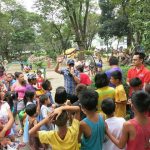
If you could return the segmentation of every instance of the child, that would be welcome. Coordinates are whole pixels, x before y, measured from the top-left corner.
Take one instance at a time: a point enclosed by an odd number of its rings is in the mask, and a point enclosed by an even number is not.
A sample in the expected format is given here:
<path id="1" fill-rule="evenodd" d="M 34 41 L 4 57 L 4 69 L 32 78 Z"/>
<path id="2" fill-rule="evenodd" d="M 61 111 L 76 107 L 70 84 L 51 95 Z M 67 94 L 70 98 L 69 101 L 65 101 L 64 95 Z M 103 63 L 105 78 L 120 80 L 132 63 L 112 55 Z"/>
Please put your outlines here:
<path id="1" fill-rule="evenodd" d="M 46 118 L 50 112 L 51 113 L 53 110 L 53 108 L 52 107 L 48 107 L 48 106 L 50 103 L 49 97 L 47 95 L 43 95 L 40 97 L 41 109 L 41 113 L 42 119 Z M 41 130 L 47 130 L 48 131 L 54 129 L 53 125 L 51 124 L 47 124 L 44 126 L 42 126 Z"/>
<path id="2" fill-rule="evenodd" d="M 37 81 L 36 76 L 35 74 L 31 74 L 29 75 L 28 76 L 28 83 L 26 87 L 26 90 L 34 92 L 36 91 L 36 88 L 33 86 L 36 85 Z"/>
<path id="3" fill-rule="evenodd" d="M 35 97 L 35 92 L 31 91 L 28 91 L 28 89 L 25 93 L 24 100 L 25 106 L 29 105 L 30 104 L 36 104 Z"/>
<path id="4" fill-rule="evenodd" d="M 135 92 L 140 91 L 138 90 L 142 90 L 142 81 L 137 77 L 132 79 L 131 79 L 129 83 L 131 88 L 132 88 L 132 92 L 131 95 Z M 134 113 L 131 108 L 131 97 L 130 95 L 127 103 L 127 112 L 130 116 L 130 119 L 133 119 L 134 117 Z"/>
<path id="5" fill-rule="evenodd" d="M 39 137 L 41 143 L 48 144 L 50 144 L 53 150 L 79 150 L 78 141 L 79 126 L 80 112 L 80 108 L 77 106 L 62 106 L 60 107 L 55 109 L 54 112 L 47 117 L 36 125 L 36 126 L 31 129 L 30 129 L 29 133 L 31 136 L 35 136 Z M 58 127 L 58 131 L 38 131 L 42 125 L 49 123 L 50 121 L 50 123 L 54 122 Z M 66 111 L 69 111 L 76 112 L 71 126 L 69 127 L 67 127 L 68 116 Z M 54 118 L 56 118 L 55 122 L 54 119 Z M 57 115 L 59 116 L 56 116 Z"/>
<path id="6" fill-rule="evenodd" d="M 51 94 L 52 86 L 50 81 L 49 80 L 45 80 L 42 84 L 42 87 L 44 91 L 44 95 L 45 93 L 49 98 L 51 104 L 54 104 L 54 102 L 53 98 Z"/>
<path id="7" fill-rule="evenodd" d="M 27 105 L 25 110 L 27 115 L 28 115 L 26 119 L 25 127 L 26 125 L 27 127 L 27 123 L 29 127 L 27 128 L 30 129 L 36 125 L 37 124 L 36 115 L 36 105 L 34 104 L 30 104 L 28 105 Z M 40 143 L 38 138 L 29 136 L 29 141 L 28 141 L 30 146 L 32 150 L 39 150 L 40 146 Z"/>
<path id="8" fill-rule="evenodd" d="M 117 138 L 119 138 L 120 137 L 122 132 L 123 124 L 125 121 L 125 119 L 120 117 L 116 117 L 114 116 L 115 110 L 115 104 L 113 100 L 111 99 L 104 99 L 106 100 L 102 101 L 101 107 L 102 111 L 106 114 L 108 119 L 105 120 L 106 124 L 107 123 L 109 131 Z M 107 140 L 103 145 L 103 150 L 120 150 L 115 144 L 110 141 L 112 140 Z M 121 149 L 124 150 L 126 149 Z"/>
<path id="9" fill-rule="evenodd" d="M 77 69 L 80 73 L 80 84 L 83 84 L 89 86 L 91 83 L 90 77 L 85 73 L 84 72 L 83 73 L 84 69 L 83 65 L 79 65 L 76 67 Z"/>
<path id="10" fill-rule="evenodd" d="M 120 71 L 115 71 L 113 72 L 112 72 L 110 80 L 112 84 L 114 84 L 116 86 L 115 91 L 115 101 L 116 105 L 115 116 L 118 117 L 125 117 L 126 115 L 126 106 L 127 98 L 124 88 L 122 84 L 122 75 Z"/>
<path id="11" fill-rule="evenodd" d="M 76 87 L 76 94 L 78 98 L 79 96 L 79 94 L 83 91 L 87 89 L 87 86 L 83 84 L 78 84 Z M 80 120 L 84 119 L 86 116 L 82 111 L 80 111 L 80 115 L 81 119 Z M 79 100 L 74 103 L 73 102 L 73 106 L 80 106 L 80 101 Z"/>
<path id="12" fill-rule="evenodd" d="M 132 79 L 131 78 L 129 85 L 130 83 L 130 87 L 132 87 L 134 93 L 135 92 L 139 90 L 142 90 L 142 81 L 137 77 Z"/>
<path id="13" fill-rule="evenodd" d="M 56 89 L 55 98 L 55 102 L 56 102 L 58 106 L 60 106 L 64 105 L 67 100 L 67 93 L 64 87 L 62 86 L 61 86 Z"/>
<path id="14" fill-rule="evenodd" d="M 109 137 L 114 143 L 116 145 L 120 148 L 124 148 L 127 143 L 127 150 L 150 150 L 150 119 L 146 114 L 146 112 L 150 111 L 150 95 L 142 91 L 139 91 L 134 94 L 133 95 L 131 99 L 132 103 L 132 108 L 135 114 L 135 118 L 128 121 L 124 123 L 122 131 L 122 135 L 119 139 L 119 140 L 114 137 L 107 129 L 107 133 Z"/>
<path id="15" fill-rule="evenodd" d="M 44 82 L 44 78 L 42 76 L 42 72 L 39 70 L 37 70 L 37 89 L 40 90 L 42 89 L 42 83 Z"/>
<path id="16" fill-rule="evenodd" d="M 96 112 L 97 108 L 98 98 L 98 94 L 97 92 L 93 90 L 87 90 L 89 89 L 82 91 L 80 95 L 79 96 L 79 100 L 81 104 L 81 108 L 84 113 L 85 113 L 87 117 L 80 122 L 80 126 L 79 141 L 81 139 L 81 149 L 82 150 L 102 150 L 102 144 L 104 140 L 105 130 L 105 125 L 102 116 L 100 115 Z M 83 134 L 83 138 L 82 139 L 81 138 L 82 133 Z"/>

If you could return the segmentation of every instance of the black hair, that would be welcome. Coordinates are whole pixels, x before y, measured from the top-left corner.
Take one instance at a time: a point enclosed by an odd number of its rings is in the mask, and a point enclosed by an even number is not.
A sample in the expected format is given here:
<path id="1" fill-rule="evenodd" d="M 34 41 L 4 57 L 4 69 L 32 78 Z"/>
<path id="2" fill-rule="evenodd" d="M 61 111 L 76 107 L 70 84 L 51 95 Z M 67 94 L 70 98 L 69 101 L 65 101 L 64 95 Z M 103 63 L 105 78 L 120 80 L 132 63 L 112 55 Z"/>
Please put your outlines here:
<path id="1" fill-rule="evenodd" d="M 119 61 L 117 57 L 113 56 L 111 56 L 109 60 L 109 64 L 110 66 L 114 65 L 118 65 Z"/>
<path id="2" fill-rule="evenodd" d="M 52 90 L 50 89 L 51 87 L 51 82 L 49 80 L 45 80 L 42 84 L 42 88 L 45 90 Z"/>
<path id="3" fill-rule="evenodd" d="M 109 98 L 108 99 L 104 99 L 102 102 L 101 107 L 102 111 L 107 115 L 112 115 L 115 111 L 115 101 L 114 103 L 113 99 Z"/>
<path id="4" fill-rule="evenodd" d="M 40 73 L 42 74 L 42 71 L 41 70 L 37 70 L 37 74 Z"/>
<path id="5" fill-rule="evenodd" d="M 109 80 L 106 74 L 107 73 L 98 73 L 95 75 L 95 79 L 93 80 L 95 80 L 95 84 L 96 88 L 101 88 L 107 86 L 108 86 L 109 82 Z"/>
<path id="6" fill-rule="evenodd" d="M 83 72 L 84 70 L 84 66 L 83 65 L 78 65 L 76 68 L 79 72 Z"/>
<path id="7" fill-rule="evenodd" d="M 56 89 L 55 98 L 55 102 L 59 104 L 64 104 L 66 102 L 67 98 L 67 93 L 64 87 L 62 86 L 61 86 Z"/>
<path id="8" fill-rule="evenodd" d="M 49 97 L 45 94 L 43 95 L 41 95 L 40 98 L 40 103 L 42 104 L 46 103 L 44 102 L 47 101 Z"/>
<path id="9" fill-rule="evenodd" d="M 20 75 L 24 73 L 20 72 L 16 72 L 14 73 L 15 77 L 15 78 L 19 78 Z"/>
<path id="10" fill-rule="evenodd" d="M 119 71 L 117 70 L 111 73 L 111 77 L 115 78 L 113 79 L 119 79 L 117 80 L 122 81 L 122 73 Z"/>
<path id="11" fill-rule="evenodd" d="M 27 102 L 31 101 L 32 102 L 34 98 L 35 92 L 27 90 L 25 93 L 24 98 L 24 103 L 26 106 Z"/>
<path id="12" fill-rule="evenodd" d="M 80 103 L 84 109 L 85 108 L 87 110 L 92 111 L 96 111 L 97 110 L 98 98 L 98 93 L 95 91 L 91 89 L 87 89 L 83 91 L 79 94 L 79 99 Z"/>
<path id="13" fill-rule="evenodd" d="M 28 115 L 31 117 L 36 113 L 36 105 L 34 104 L 29 104 L 28 106 L 27 104 L 25 111 L 27 114 Z"/>
<path id="14" fill-rule="evenodd" d="M 17 100 L 17 96 L 15 95 L 16 93 L 8 91 L 5 93 L 4 100 L 5 101 L 9 104 L 11 110 L 12 112 L 14 104 L 13 101 L 16 100 Z"/>
<path id="15" fill-rule="evenodd" d="M 144 61 L 146 55 L 144 53 L 140 52 L 135 52 L 134 55 L 139 55 L 139 58 L 144 60 L 142 61 Z"/>
<path id="16" fill-rule="evenodd" d="M 55 124 L 59 127 L 65 126 L 66 125 L 68 120 L 68 116 L 67 111 L 63 110 L 61 114 L 59 115 L 61 116 L 57 116 L 59 117 L 55 120 Z"/>
<path id="17" fill-rule="evenodd" d="M 134 95 L 133 93 L 131 99 L 132 103 L 138 112 L 142 113 L 150 111 L 150 96 L 147 92 L 141 91 L 137 91 L 139 92 L 135 92 Z"/>
<path id="18" fill-rule="evenodd" d="M 141 85 L 142 83 L 142 82 L 137 76 L 136 78 L 132 78 L 130 81 L 130 86 L 132 87 L 136 87 Z"/>
<path id="19" fill-rule="evenodd" d="M 30 74 L 32 75 L 28 75 L 28 83 L 33 83 L 31 82 L 36 80 L 36 75 L 34 74 Z"/>
<path id="20" fill-rule="evenodd" d="M 87 89 L 87 86 L 84 84 L 79 84 L 77 85 L 75 91 L 76 89 L 76 95 L 78 96 L 82 91 Z"/>

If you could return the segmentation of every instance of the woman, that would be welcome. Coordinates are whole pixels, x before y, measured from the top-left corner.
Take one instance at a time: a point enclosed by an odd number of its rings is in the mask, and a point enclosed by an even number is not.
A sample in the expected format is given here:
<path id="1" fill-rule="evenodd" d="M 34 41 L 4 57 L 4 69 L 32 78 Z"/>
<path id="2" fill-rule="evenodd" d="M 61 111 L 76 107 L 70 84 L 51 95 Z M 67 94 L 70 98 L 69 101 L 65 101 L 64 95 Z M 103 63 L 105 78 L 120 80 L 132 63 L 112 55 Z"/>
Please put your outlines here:
<path id="1" fill-rule="evenodd" d="M 4 137 L 9 135 L 11 130 L 10 130 L 13 125 L 14 121 L 12 113 L 10 109 L 10 107 L 7 102 L 3 101 L 4 93 L 5 92 L 0 92 L 0 138 L 2 138 L 3 140 Z"/>
<path id="2" fill-rule="evenodd" d="M 19 114 L 25 107 L 24 101 L 24 97 L 26 90 L 26 81 L 25 81 L 23 73 L 19 72 L 17 72 L 16 74 L 15 72 L 16 80 L 17 80 L 13 85 L 11 89 L 12 92 L 16 92 L 18 94 L 18 98 L 16 102 L 14 104 L 14 111 Z M 23 129 L 23 123 L 21 119 L 20 122 Z M 21 130 L 20 134 L 24 133 L 23 132 L 23 130 Z"/>

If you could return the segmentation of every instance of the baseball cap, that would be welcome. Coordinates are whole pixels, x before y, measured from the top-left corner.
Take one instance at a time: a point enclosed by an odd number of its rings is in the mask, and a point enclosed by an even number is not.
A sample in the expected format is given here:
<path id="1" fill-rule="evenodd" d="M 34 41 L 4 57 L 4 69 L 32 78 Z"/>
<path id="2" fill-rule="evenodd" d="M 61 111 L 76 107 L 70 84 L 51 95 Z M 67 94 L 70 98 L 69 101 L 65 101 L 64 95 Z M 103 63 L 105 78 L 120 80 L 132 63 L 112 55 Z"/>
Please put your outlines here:
<path id="1" fill-rule="evenodd" d="M 76 64 L 75 63 L 73 59 L 69 59 L 67 62 L 68 65 L 74 64 L 72 65 Z"/>

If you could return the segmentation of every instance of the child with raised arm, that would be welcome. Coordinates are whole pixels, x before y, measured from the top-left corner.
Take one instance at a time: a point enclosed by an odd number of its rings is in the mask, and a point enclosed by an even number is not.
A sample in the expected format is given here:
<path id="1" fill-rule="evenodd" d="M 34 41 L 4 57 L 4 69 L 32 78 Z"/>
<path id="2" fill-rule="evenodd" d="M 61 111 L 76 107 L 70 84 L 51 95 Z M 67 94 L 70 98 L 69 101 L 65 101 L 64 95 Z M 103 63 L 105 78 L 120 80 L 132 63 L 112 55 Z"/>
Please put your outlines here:
<path id="1" fill-rule="evenodd" d="M 112 72 L 110 80 L 110 82 L 116 86 L 115 91 L 115 101 L 116 105 L 115 114 L 116 117 L 125 117 L 126 115 L 126 108 L 127 98 L 125 90 L 122 83 L 122 73 L 119 71 L 116 71 Z"/>
<path id="2" fill-rule="evenodd" d="M 105 130 L 105 126 L 104 121 L 101 115 L 96 112 L 97 110 L 98 98 L 98 94 L 96 91 L 87 89 L 87 90 L 82 91 L 79 95 L 79 99 L 81 106 L 82 111 L 86 114 L 87 117 L 80 122 L 80 128 L 79 139 L 81 142 L 81 150 L 102 150 L 103 141 L 104 141 Z M 81 136 L 83 133 L 83 137 L 81 139 Z"/>
<path id="3" fill-rule="evenodd" d="M 116 137 L 119 138 L 121 136 L 123 125 L 125 121 L 125 119 L 121 117 L 116 117 L 114 116 L 115 110 L 115 102 L 111 99 L 104 99 L 106 100 L 102 101 L 101 108 L 103 112 L 107 115 L 107 119 L 104 121 L 107 123 L 109 131 Z M 103 145 L 103 150 L 120 150 L 112 141 L 108 139 L 108 140 L 105 141 Z M 126 149 L 121 149 L 124 150 Z"/>
<path id="4" fill-rule="evenodd" d="M 122 136 L 118 139 L 117 139 L 110 133 L 108 129 L 107 130 L 107 134 L 109 137 L 114 143 L 114 144 L 120 148 L 124 148 L 126 144 L 127 146 L 127 150 L 150 150 L 150 116 L 149 118 L 146 114 L 149 110 L 150 112 L 150 95 L 148 95 L 148 93 L 141 91 L 138 92 L 134 94 L 133 95 L 131 99 L 132 103 L 131 105 L 135 115 L 134 119 L 132 119 L 124 123 L 122 131 Z"/>
<path id="5" fill-rule="evenodd" d="M 55 112 L 51 114 L 31 129 L 30 129 L 29 133 L 31 136 L 35 136 L 39 137 L 41 143 L 46 144 L 50 144 L 53 150 L 79 150 L 78 141 L 79 126 L 80 112 L 80 108 L 77 106 L 62 106 L 60 107 L 55 109 L 54 111 Z M 40 127 L 48 122 L 55 123 L 58 127 L 58 131 L 39 131 Z M 76 112 L 74 118 L 70 127 L 67 127 L 68 116 L 67 111 L 69 111 Z"/>

